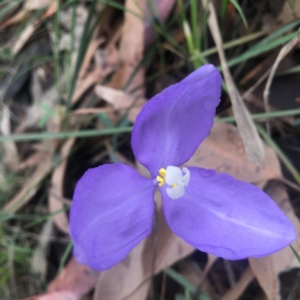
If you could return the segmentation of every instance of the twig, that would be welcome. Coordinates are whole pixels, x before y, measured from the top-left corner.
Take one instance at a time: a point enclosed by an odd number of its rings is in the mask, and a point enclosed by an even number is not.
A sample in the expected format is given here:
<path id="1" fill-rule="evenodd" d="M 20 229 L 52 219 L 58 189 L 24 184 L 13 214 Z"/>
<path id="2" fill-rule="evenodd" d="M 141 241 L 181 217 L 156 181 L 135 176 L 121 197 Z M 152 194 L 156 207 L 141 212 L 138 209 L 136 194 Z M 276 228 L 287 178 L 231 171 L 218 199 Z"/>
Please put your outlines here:
<path id="1" fill-rule="evenodd" d="M 266 84 L 263 95 L 264 107 L 265 105 L 265 111 L 268 112 L 270 111 L 269 100 L 270 88 L 277 69 L 279 64 L 284 57 L 296 46 L 299 41 L 299 36 L 297 36 L 284 46 L 280 51 L 272 67 Z M 270 123 L 266 121 L 268 135 L 269 133 L 270 135 Z"/>

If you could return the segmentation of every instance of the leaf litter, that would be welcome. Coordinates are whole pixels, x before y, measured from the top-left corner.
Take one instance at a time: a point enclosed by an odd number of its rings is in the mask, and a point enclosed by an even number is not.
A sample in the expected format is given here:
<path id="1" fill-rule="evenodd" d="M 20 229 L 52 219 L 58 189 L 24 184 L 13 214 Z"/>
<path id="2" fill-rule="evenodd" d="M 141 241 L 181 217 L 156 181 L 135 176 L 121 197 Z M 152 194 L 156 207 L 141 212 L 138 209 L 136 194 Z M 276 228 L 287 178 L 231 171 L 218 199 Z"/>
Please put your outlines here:
<path id="1" fill-rule="evenodd" d="M 48 92 L 53 95 L 49 104 L 47 93 L 40 88 L 35 76 L 36 72 L 32 72 L 33 84 L 31 92 L 33 98 L 42 100 L 54 114 L 46 118 L 45 129 L 49 132 L 66 130 L 62 116 L 66 116 L 70 121 L 68 130 L 80 129 L 91 121 L 98 128 L 120 124 L 126 119 L 132 122 L 146 101 L 147 78 L 144 63 L 145 47 L 150 47 L 158 36 L 149 24 L 158 20 L 164 22 L 175 5 L 175 1 L 166 1 L 165 6 L 159 4 L 152 9 L 150 17 L 143 1 L 126 0 L 125 4 L 124 21 L 116 24 L 117 29 L 100 22 L 89 43 L 80 69 L 72 99 L 73 109 L 69 112 L 64 109 L 57 113 L 63 102 L 57 98 L 54 85 Z M 191 254 L 196 252 L 193 248 L 171 232 L 164 219 L 161 208 L 161 201 L 156 194 L 156 219 L 153 233 L 132 251 L 125 260 L 109 270 L 101 273 L 95 272 L 88 267 L 81 265 L 71 258 L 59 275 L 49 284 L 46 292 L 26 299 L 78 299 L 94 290 L 92 299 L 141 299 L 154 298 L 159 288 L 152 278 L 181 260 L 181 267 L 175 267 L 176 272 L 188 280 L 199 295 L 205 294 L 210 299 L 237 299 L 243 296 L 247 288 L 255 278 L 269 300 L 280 298 L 280 287 L 279 274 L 300 266 L 289 247 L 267 257 L 249 259 L 249 265 L 240 272 L 237 282 L 222 295 L 217 292 L 217 288 L 212 284 L 210 274 L 220 260 L 209 255 L 206 265 L 202 262 L 201 268 Z M 214 125 L 210 134 L 187 164 L 214 169 L 221 173 L 226 172 L 238 179 L 256 184 L 266 190 L 299 230 L 299 221 L 290 202 L 287 190 L 282 184 L 274 180 L 283 177 L 278 159 L 273 149 L 263 144 L 253 128 L 246 107 L 236 87 L 235 78 L 231 76 L 226 66 L 227 61 L 223 56 L 222 41 L 217 41 L 220 37 L 220 32 L 216 33 L 216 24 L 209 23 L 219 54 L 229 94 L 240 132 L 232 125 L 220 123 Z M 26 156 L 16 143 L 5 143 L 7 165 L 15 164 L 11 169 L 18 173 L 30 169 L 31 175 L 4 205 L 2 211 L 14 216 L 18 211 L 26 212 L 32 205 L 36 205 L 36 198 L 42 188 L 47 191 L 48 205 L 45 203 L 49 216 L 33 254 L 32 267 L 46 278 L 49 274 L 51 255 L 47 254 L 53 247 L 49 238 L 53 222 L 60 235 L 68 236 L 68 218 L 67 209 L 72 195 L 66 195 L 66 185 L 71 184 L 68 168 L 72 168 L 68 161 L 74 160 L 72 151 L 82 142 L 71 139 L 61 143 L 54 140 L 26 146 L 30 148 L 30 154 Z M 21 10 L 2 23 L 0 28 L 14 26 L 27 18 L 28 11 L 39 9 L 50 5 L 35 23 L 28 24 L 19 40 L 12 47 L 13 53 L 20 53 L 37 29 L 58 10 L 56 1 L 26 1 L 26 14 Z M 35 100 L 27 109 L 25 119 L 11 129 L 9 121 L 11 111 L 2 111 L 2 134 L 11 134 L 39 130 L 39 124 L 44 112 Z M 98 138 L 99 148 L 105 149 L 102 159 L 107 160 L 107 154 L 116 160 L 134 165 L 126 148 L 116 146 L 118 138 Z M 292 20 L 287 12 L 286 2 L 277 20 L 286 23 Z M 166 279 L 163 295 L 167 297 L 170 281 Z M 110 16 L 106 19 L 111 21 L 116 11 L 109 6 Z M 63 73 L 60 89 L 64 89 L 66 77 Z M 260 165 L 264 159 L 264 168 L 248 160 L 247 155 Z M 79 47 L 83 29 L 80 35 L 74 37 Z M 300 251 L 298 239 L 293 245 L 295 250 Z M 71 70 L 79 56 L 75 54 Z M 43 186 L 48 180 L 51 186 L 47 189 Z M 141 166 L 135 166 L 141 173 L 145 172 Z M 252 138 L 246 138 L 250 127 Z M 59 51 L 71 51 L 66 46 Z M 72 18 L 66 22 L 66 27 L 70 25 Z M 238 119 L 249 125 L 240 125 Z M 250 140 L 254 148 L 247 146 Z M 212 4 L 208 4 L 212 15 Z M 16 163 L 16 157 L 20 157 L 20 162 Z M 75 20 L 75 24 L 80 24 L 80 20 Z M 182 52 L 180 59 L 186 55 Z"/>

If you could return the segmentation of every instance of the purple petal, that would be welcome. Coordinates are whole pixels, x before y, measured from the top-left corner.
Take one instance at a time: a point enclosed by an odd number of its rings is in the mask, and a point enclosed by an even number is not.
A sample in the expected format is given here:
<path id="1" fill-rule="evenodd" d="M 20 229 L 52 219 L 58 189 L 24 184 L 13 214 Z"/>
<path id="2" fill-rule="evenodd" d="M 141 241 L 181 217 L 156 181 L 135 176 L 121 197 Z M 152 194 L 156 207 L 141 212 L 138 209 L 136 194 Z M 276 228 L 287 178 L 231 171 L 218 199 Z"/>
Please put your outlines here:
<path id="1" fill-rule="evenodd" d="M 114 164 L 112 165 L 103 165 L 99 167 L 88 170 L 79 181 L 76 187 L 70 214 L 70 230 L 74 245 L 74 253 L 76 258 L 80 263 L 85 264 L 96 270 L 104 270 L 109 268 L 123 260 L 130 251 L 141 242 L 141 240 L 150 234 L 152 227 L 154 212 L 154 203 L 153 199 L 154 195 L 155 187 L 152 180 L 141 177 L 134 169 L 122 164 Z"/>
<path id="2" fill-rule="evenodd" d="M 135 155 L 138 161 L 148 168 L 154 178 L 160 168 L 165 168 L 169 165 L 179 166 L 187 161 L 194 153 L 204 138 L 208 135 L 213 123 L 216 108 L 219 103 L 221 90 L 221 77 L 217 69 L 212 65 L 205 65 L 192 73 L 179 83 L 171 86 L 166 89 L 146 103 L 136 120 L 132 134 L 132 147 Z"/>
<path id="3" fill-rule="evenodd" d="M 293 225 L 269 196 L 253 185 L 237 180 L 227 174 L 217 174 L 212 170 L 194 168 L 189 168 L 191 175 L 189 184 L 185 190 L 185 195 L 179 199 L 173 200 L 168 197 L 164 188 L 162 188 L 164 213 L 168 224 L 173 231 L 187 242 L 202 251 L 207 252 L 226 259 L 240 259 L 267 255 L 283 248 L 290 244 L 296 237 Z"/>

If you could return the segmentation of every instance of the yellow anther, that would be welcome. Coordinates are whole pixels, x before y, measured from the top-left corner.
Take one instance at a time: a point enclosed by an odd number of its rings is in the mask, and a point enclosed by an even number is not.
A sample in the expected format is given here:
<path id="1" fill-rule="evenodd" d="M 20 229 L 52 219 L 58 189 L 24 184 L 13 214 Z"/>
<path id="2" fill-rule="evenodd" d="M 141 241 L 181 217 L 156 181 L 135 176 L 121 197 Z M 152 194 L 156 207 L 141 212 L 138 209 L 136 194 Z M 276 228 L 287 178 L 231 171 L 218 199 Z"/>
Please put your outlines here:
<path id="1" fill-rule="evenodd" d="M 157 180 L 159 186 L 162 187 L 163 186 L 165 182 L 164 178 L 160 176 L 156 176 L 156 180 Z"/>
<path id="2" fill-rule="evenodd" d="M 166 169 L 162 168 L 159 170 L 159 174 L 160 174 L 162 178 L 165 178 L 166 174 Z"/>
<path id="3" fill-rule="evenodd" d="M 172 188 L 173 188 L 177 187 L 177 184 L 172 184 Z"/>

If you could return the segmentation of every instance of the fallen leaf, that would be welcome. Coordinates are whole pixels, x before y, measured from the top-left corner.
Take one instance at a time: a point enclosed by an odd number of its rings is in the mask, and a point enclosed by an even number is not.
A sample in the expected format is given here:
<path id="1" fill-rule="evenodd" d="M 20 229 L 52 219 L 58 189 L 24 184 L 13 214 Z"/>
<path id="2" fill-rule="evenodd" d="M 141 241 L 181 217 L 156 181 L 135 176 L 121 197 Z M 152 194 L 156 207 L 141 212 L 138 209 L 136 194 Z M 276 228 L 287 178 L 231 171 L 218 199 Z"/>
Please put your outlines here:
<path id="1" fill-rule="evenodd" d="M 30 201 L 33 196 L 37 191 L 43 179 L 48 175 L 52 168 L 52 156 L 50 151 L 48 156 L 39 164 L 33 173 L 28 179 L 24 181 L 22 189 L 18 192 L 16 196 L 3 208 L 3 212 L 14 213 Z"/>
<path id="2" fill-rule="evenodd" d="M 97 108 L 91 107 L 93 108 L 80 108 L 73 111 L 72 110 L 72 115 L 82 115 L 95 114 L 111 112 L 113 111 L 113 109 L 108 107 L 109 108 Z"/>
<path id="3" fill-rule="evenodd" d="M 60 156 L 62 161 L 58 167 L 53 171 L 51 179 L 51 190 L 49 194 L 48 201 L 49 213 L 55 213 L 52 217 L 56 226 L 64 233 L 69 234 L 69 221 L 65 211 L 64 210 L 64 203 L 61 199 L 65 198 L 63 194 L 64 180 L 65 172 L 67 164 L 67 158 L 74 144 L 75 140 L 74 138 L 66 141 L 62 147 L 60 152 Z M 61 211 L 59 214 L 54 212 Z"/>
<path id="4" fill-rule="evenodd" d="M 115 110 L 119 111 L 121 113 L 126 113 L 128 110 L 128 119 L 133 122 L 134 122 L 143 105 L 147 102 L 146 101 L 145 99 L 141 97 L 136 97 L 123 91 L 114 89 L 109 87 L 106 87 L 101 85 L 97 85 L 95 88 L 95 92 L 99 97 L 104 99 L 107 102 L 113 106 Z"/>
<path id="5" fill-rule="evenodd" d="M 56 1 L 57 0 L 26 0 L 24 4 L 24 10 L 30 11 L 33 10 L 41 9 L 47 6 L 48 6 Z"/>
<path id="6" fill-rule="evenodd" d="M 79 300 L 82 296 L 86 294 L 95 286 L 98 276 L 98 272 L 94 271 L 88 267 L 78 263 L 73 257 L 57 278 L 52 281 L 49 285 L 47 289 L 47 293 L 24 299 L 22 300 Z"/>
<path id="7" fill-rule="evenodd" d="M 86 77 L 82 78 L 77 81 L 74 93 L 72 97 L 72 103 L 73 105 L 77 103 L 77 102 L 80 98 L 88 89 L 92 87 L 96 84 L 99 83 L 107 76 L 113 71 L 113 66 L 111 66 L 104 69 L 98 68 L 98 67 L 87 75 Z"/>
<path id="8" fill-rule="evenodd" d="M 236 127 L 232 125 L 224 123 L 215 123 L 209 135 L 202 143 L 190 160 L 185 164 L 189 166 L 196 166 L 210 169 L 214 169 L 219 173 L 227 173 L 240 180 L 253 183 L 281 177 L 280 165 L 277 157 L 274 151 L 270 147 L 265 146 L 266 151 L 265 166 L 264 168 L 258 167 L 255 163 L 248 161 L 243 142 Z"/>
<path id="9" fill-rule="evenodd" d="M 144 85 L 144 68 L 139 65 L 143 58 L 144 46 L 144 28 L 142 10 L 144 4 L 144 0 L 126 0 L 125 4 L 126 8 L 125 15 L 125 19 L 122 32 L 123 34 L 120 43 L 119 57 L 120 65 L 108 86 L 119 89 L 123 89 L 128 82 L 129 79 L 131 79 L 130 84 L 126 88 L 127 92 Z M 144 92 L 141 88 L 135 92 L 135 95 L 143 96 Z M 135 74 L 132 79 L 131 77 L 134 73 Z"/>
<path id="10" fill-rule="evenodd" d="M 142 60 L 144 51 L 144 27 L 143 18 L 144 0 L 126 0 L 125 4 L 126 8 L 125 12 L 124 23 L 122 27 L 122 36 L 120 42 L 118 60 L 119 62 L 118 67 L 107 86 L 118 90 L 121 89 L 128 92 L 134 96 L 136 100 L 136 103 L 142 102 L 144 95 L 144 68 L 140 64 Z M 128 118 L 129 120 L 134 121 L 139 110 L 134 108 L 129 111 Z M 118 29 L 109 44 L 110 48 L 114 48 L 116 39 L 119 35 L 119 31 Z M 108 112 L 108 116 L 111 120 L 113 124 L 118 120 L 114 114 Z"/>
<path id="11" fill-rule="evenodd" d="M 281 23 L 286 24 L 299 19 L 300 13 L 300 2 L 298 1 L 284 1 L 284 4 L 282 8 L 280 13 L 277 18 L 276 21 Z"/>
<path id="12" fill-rule="evenodd" d="M 39 164 L 46 159 L 47 155 L 48 155 L 47 152 L 40 150 L 42 151 L 38 151 L 29 156 L 26 160 L 13 167 L 13 170 L 18 171 L 24 170 L 24 169 L 32 167 L 36 167 Z"/>
<path id="13" fill-rule="evenodd" d="M 123 299 L 138 300 L 142 300 L 146 298 L 148 291 L 150 282 L 146 276 L 146 279 L 143 270 L 142 265 L 142 258 L 143 250 L 145 246 L 146 240 L 143 240 L 139 245 L 132 250 L 125 260 L 121 262 L 112 268 L 104 272 L 100 273 L 95 289 L 93 300 L 119 300 Z M 116 286 L 118 287 L 116 290 Z"/>
<path id="14" fill-rule="evenodd" d="M 76 104 L 77 102 L 86 91 L 97 83 L 101 83 L 107 76 L 115 70 L 117 65 L 118 59 L 118 53 L 114 45 L 108 45 L 105 50 L 97 51 L 95 54 L 96 67 L 93 71 L 88 73 L 85 77 L 80 77 L 77 82 L 74 93 L 72 97 L 72 105 Z"/>
<path id="15" fill-rule="evenodd" d="M 55 1 L 53 0 L 52 3 L 45 12 L 42 17 L 43 20 L 48 18 L 49 17 L 50 17 L 57 11 L 58 5 L 57 1 Z"/>
<path id="16" fill-rule="evenodd" d="M 92 40 L 88 47 L 84 57 L 78 77 L 79 79 L 83 77 L 86 73 L 92 59 L 97 49 L 101 44 L 105 42 L 105 39 L 103 38 L 97 38 L 93 40 Z"/>
<path id="17" fill-rule="evenodd" d="M 28 14 L 28 12 L 24 10 L 22 10 L 20 11 L 8 19 L 6 20 L 1 24 L 0 25 L 0 30 L 4 29 L 4 28 L 20 22 L 26 18 Z"/>
<path id="18" fill-rule="evenodd" d="M 60 291 L 58 292 L 54 292 L 45 294 L 37 295 L 32 297 L 21 299 L 24 300 L 77 300 L 81 299 L 81 296 L 74 295 L 72 292 L 64 291 Z"/>
<path id="19" fill-rule="evenodd" d="M 268 299 L 269 300 L 276 300 L 280 295 L 280 286 L 278 277 L 280 273 L 295 267 L 294 260 L 294 255 L 292 251 L 288 246 L 280 251 L 268 256 L 260 258 L 249 258 L 249 262 L 252 270 L 260 285 L 264 291 Z M 297 232 L 297 240 L 291 244 L 297 252 L 300 250 L 300 224 L 299 220 L 295 214 L 288 197 L 285 187 L 281 184 L 275 181 L 272 181 L 266 186 L 265 191 L 273 199 L 292 222 Z M 300 266 L 298 261 L 297 267 Z"/>
<path id="20" fill-rule="evenodd" d="M 44 20 L 51 16 L 56 12 L 57 8 L 57 1 L 54 1 L 48 8 L 46 11 L 40 18 L 33 22 L 27 24 L 19 37 L 16 42 L 12 47 L 11 49 L 12 53 L 17 54 L 23 47 L 27 42 L 35 30 L 41 25 Z"/>
<path id="21" fill-rule="evenodd" d="M 79 263 L 73 258 L 72 258 L 67 265 L 60 274 L 57 279 L 56 279 L 50 283 L 47 289 L 48 292 L 60 291 L 61 290 L 70 291 L 75 294 L 80 295 L 84 295 L 93 288 L 97 279 L 99 274 L 87 266 L 83 265 Z"/>
<path id="22" fill-rule="evenodd" d="M 238 281 L 232 288 L 230 288 L 222 298 L 222 300 L 233 300 L 237 299 L 242 295 L 244 291 L 252 280 L 254 279 L 254 276 L 252 271 L 250 267 L 248 267 L 242 274 L 241 278 Z"/>

